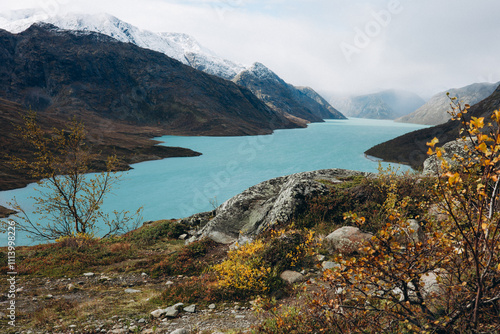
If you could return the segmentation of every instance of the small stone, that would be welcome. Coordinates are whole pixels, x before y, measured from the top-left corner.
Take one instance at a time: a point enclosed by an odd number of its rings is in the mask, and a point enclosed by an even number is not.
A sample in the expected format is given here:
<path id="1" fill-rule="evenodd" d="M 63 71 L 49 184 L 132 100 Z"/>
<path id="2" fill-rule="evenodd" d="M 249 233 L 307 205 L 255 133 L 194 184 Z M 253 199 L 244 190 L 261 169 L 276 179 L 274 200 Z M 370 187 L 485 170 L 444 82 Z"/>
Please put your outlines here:
<path id="1" fill-rule="evenodd" d="M 137 330 L 138 328 L 138 326 L 134 325 L 132 325 L 128 327 L 129 331 L 133 332 Z"/>
<path id="2" fill-rule="evenodd" d="M 169 307 L 163 310 L 165 311 L 165 316 L 169 318 L 174 318 L 179 314 L 178 307 L 176 307 L 177 303 L 176 305 Z"/>
<path id="3" fill-rule="evenodd" d="M 143 318 L 142 318 L 138 320 L 138 323 L 141 324 L 146 322 L 147 321 Z"/>
<path id="4" fill-rule="evenodd" d="M 320 261 L 324 261 L 326 257 L 323 255 L 320 254 L 316 255 L 316 257 L 317 261 L 322 262 Z"/>
<path id="5" fill-rule="evenodd" d="M 187 329 L 183 328 L 179 329 L 177 329 L 171 332 L 170 334 L 189 334 L 189 331 Z"/>
<path id="6" fill-rule="evenodd" d="M 292 284 L 300 282 L 304 280 L 304 275 L 301 274 L 301 273 L 294 271 L 287 270 L 280 274 L 280 278 L 287 282 L 287 283 Z"/>
<path id="7" fill-rule="evenodd" d="M 67 285 L 67 290 L 71 292 L 72 291 L 74 291 L 78 289 L 74 284 L 71 283 Z"/>
<path id="8" fill-rule="evenodd" d="M 186 312 L 191 313 L 195 313 L 196 311 L 196 305 L 194 304 L 192 305 L 191 305 L 187 307 L 186 306 L 183 310 Z"/>
<path id="9" fill-rule="evenodd" d="M 238 319 L 244 319 L 245 317 L 245 315 L 235 315 L 235 318 Z"/>
<path id="10" fill-rule="evenodd" d="M 70 325 L 69 328 L 75 328 L 78 326 L 76 325 Z"/>
<path id="11" fill-rule="evenodd" d="M 153 334 L 153 329 L 143 329 L 141 333 L 142 334 Z"/>
<path id="12" fill-rule="evenodd" d="M 324 270 L 331 269 L 335 268 L 340 267 L 340 264 L 336 263 L 337 262 L 328 261 L 324 261 L 322 264 L 322 266 Z"/>
<path id="13" fill-rule="evenodd" d="M 47 299 L 52 299 L 53 297 L 53 295 L 49 294 L 44 297 Z"/>
<path id="14" fill-rule="evenodd" d="M 158 318 L 162 316 L 165 312 L 165 310 L 163 309 L 158 309 L 154 311 L 153 311 L 149 314 L 155 318 Z"/>
<path id="15" fill-rule="evenodd" d="M 125 293 L 138 293 L 142 291 L 134 289 L 127 288 L 126 290 L 125 288 Z"/>
<path id="16" fill-rule="evenodd" d="M 95 274 L 91 272 L 86 272 L 88 273 L 84 273 L 83 276 L 88 277 L 93 277 Z"/>
<path id="17" fill-rule="evenodd" d="M 172 307 L 177 310 L 178 308 L 179 310 L 179 308 L 184 306 L 184 303 L 178 303 L 172 306 Z"/>
<path id="18" fill-rule="evenodd" d="M 179 240 L 185 240 L 188 236 L 188 234 L 183 234 L 179 236 Z"/>
<path id="19" fill-rule="evenodd" d="M 207 307 L 212 310 L 216 308 L 216 305 L 215 304 L 211 304 Z"/>
<path id="20" fill-rule="evenodd" d="M 171 281 L 167 281 L 165 284 L 169 287 L 175 283 Z"/>
<path id="21" fill-rule="evenodd" d="M 113 329 L 108 332 L 110 334 L 125 334 L 129 333 L 128 329 L 120 328 L 116 328 L 118 329 Z"/>
<path id="22" fill-rule="evenodd" d="M 83 281 L 78 281 L 77 283 L 78 285 L 82 285 L 86 283 Z"/>
<path id="23" fill-rule="evenodd" d="M 20 293 L 21 292 L 25 290 L 23 289 L 25 288 L 21 287 L 17 289 L 16 288 L 16 293 Z"/>

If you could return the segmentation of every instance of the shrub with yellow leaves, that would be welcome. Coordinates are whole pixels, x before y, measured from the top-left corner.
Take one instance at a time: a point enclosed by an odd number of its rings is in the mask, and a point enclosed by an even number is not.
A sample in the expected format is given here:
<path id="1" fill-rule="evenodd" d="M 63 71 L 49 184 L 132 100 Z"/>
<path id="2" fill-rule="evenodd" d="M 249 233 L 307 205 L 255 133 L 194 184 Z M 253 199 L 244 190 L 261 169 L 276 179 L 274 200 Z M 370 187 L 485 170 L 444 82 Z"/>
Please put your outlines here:
<path id="1" fill-rule="evenodd" d="M 310 308 L 318 323 L 328 324 L 321 331 L 336 333 L 491 333 L 500 331 L 500 214 L 499 210 L 500 172 L 500 111 L 493 111 L 490 121 L 483 117 L 468 117 L 469 105 L 462 105 L 452 98 L 452 116 L 462 124 L 459 140 L 464 141 L 464 154 L 453 156 L 453 165 L 444 158 L 444 149 L 437 146 L 439 142 L 436 138 L 428 143 L 429 149 L 428 153 L 439 161 L 432 202 L 437 204 L 438 210 L 421 217 L 409 217 L 407 208 L 409 199 L 397 197 L 395 192 L 396 174 L 386 178 L 388 193 L 381 215 L 387 222 L 360 251 L 360 255 L 348 256 L 337 255 L 336 260 L 341 266 L 325 272 L 322 279 L 330 286 L 318 293 Z M 356 217 L 358 225 L 364 222 L 352 213 L 346 217 Z M 417 219 L 419 226 L 410 223 L 409 218 Z M 415 228 L 424 230 L 417 238 Z"/>
<path id="2" fill-rule="evenodd" d="M 279 292 L 284 287 L 284 283 L 279 276 L 284 270 L 302 268 L 302 266 L 310 266 L 312 262 L 314 239 L 314 232 L 309 230 L 294 230 L 292 225 L 287 228 L 270 231 L 260 238 L 252 242 L 239 246 L 235 249 L 229 251 L 226 260 L 212 267 L 219 277 L 219 285 L 249 297 L 261 295 L 267 295 Z"/>
<path id="3" fill-rule="evenodd" d="M 264 249 L 265 245 L 261 239 L 256 241 L 242 245 L 228 252 L 227 259 L 221 263 L 214 266 L 214 269 L 218 275 L 219 279 L 219 284 L 223 287 L 241 292 L 242 294 L 250 296 L 269 293 L 271 282 L 276 275 L 271 266 L 267 265 L 262 259 L 261 255 Z"/>

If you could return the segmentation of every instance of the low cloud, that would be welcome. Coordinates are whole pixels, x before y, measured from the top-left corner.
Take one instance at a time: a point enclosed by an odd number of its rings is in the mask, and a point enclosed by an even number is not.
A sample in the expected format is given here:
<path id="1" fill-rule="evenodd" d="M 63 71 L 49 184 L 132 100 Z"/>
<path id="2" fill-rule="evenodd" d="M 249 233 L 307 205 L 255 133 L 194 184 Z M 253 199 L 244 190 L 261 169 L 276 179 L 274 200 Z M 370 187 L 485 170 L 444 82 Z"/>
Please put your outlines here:
<path id="1" fill-rule="evenodd" d="M 71 11 L 94 13 L 107 12 L 141 28 L 154 31 L 169 31 L 189 33 L 205 46 L 222 56 L 247 65 L 257 60 L 265 64 L 289 82 L 298 85 L 308 85 L 318 90 L 339 93 L 365 93 L 390 88 L 406 89 L 427 97 L 439 91 L 480 81 L 500 81 L 498 62 L 500 44 L 496 42 L 500 24 L 496 14 L 500 12 L 500 2 L 489 0 L 473 2 L 467 0 L 419 1 L 401 0 L 346 1 L 342 0 L 313 0 L 309 1 L 213 0 L 172 1 L 164 0 L 116 0 L 18 0 L 14 3 L 0 5 L 0 11 L 51 4 L 56 4 L 60 13 Z M 346 52 L 346 46 L 352 46 L 351 53 Z"/>

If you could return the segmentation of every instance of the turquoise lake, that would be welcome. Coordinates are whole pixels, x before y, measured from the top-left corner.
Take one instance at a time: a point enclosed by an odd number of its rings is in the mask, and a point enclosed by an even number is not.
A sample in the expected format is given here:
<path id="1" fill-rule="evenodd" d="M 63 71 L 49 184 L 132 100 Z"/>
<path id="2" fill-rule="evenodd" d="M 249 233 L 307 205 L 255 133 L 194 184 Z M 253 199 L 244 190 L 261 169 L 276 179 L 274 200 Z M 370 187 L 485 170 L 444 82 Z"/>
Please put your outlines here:
<path id="1" fill-rule="evenodd" d="M 371 172 L 377 172 L 379 163 L 366 158 L 363 152 L 377 144 L 425 126 L 382 120 L 350 119 L 348 120 L 328 120 L 324 123 L 315 123 L 304 129 L 278 130 L 271 135 L 239 137 L 193 137 L 165 136 L 157 139 L 163 141 L 165 145 L 189 148 L 202 153 L 200 157 L 174 158 L 145 162 L 133 165 L 133 169 L 124 174 L 119 184 L 105 200 L 104 210 L 108 212 L 126 210 L 133 212 L 143 206 L 142 221 L 186 217 L 192 214 L 213 209 L 213 203 L 221 203 L 251 186 L 271 178 L 299 172 L 331 168 L 340 168 Z M 5 206 L 14 197 L 29 212 L 32 208 L 32 201 L 29 197 L 35 195 L 33 184 L 25 188 L 15 190 L 0 192 L 0 204 Z M 17 234 L 16 245 L 32 244 L 25 236 Z M 7 245 L 7 235 L 0 235 L 0 246 Z M 402 171 L 410 168 L 401 166 Z"/>

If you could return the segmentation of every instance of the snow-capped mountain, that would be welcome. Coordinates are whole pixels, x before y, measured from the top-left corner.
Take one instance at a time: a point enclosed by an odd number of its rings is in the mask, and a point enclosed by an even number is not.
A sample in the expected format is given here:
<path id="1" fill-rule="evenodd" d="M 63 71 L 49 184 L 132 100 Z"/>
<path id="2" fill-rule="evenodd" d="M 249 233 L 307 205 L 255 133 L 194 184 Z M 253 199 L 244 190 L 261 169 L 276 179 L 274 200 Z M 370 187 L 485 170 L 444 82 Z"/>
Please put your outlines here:
<path id="1" fill-rule="evenodd" d="M 199 44 L 193 37 L 182 33 L 156 33 L 140 29 L 109 14 L 100 14 L 94 15 L 75 13 L 71 13 L 60 16 L 48 16 L 39 10 L 23 10 L 0 13 L 0 28 L 13 33 L 18 33 L 24 31 L 34 23 L 49 23 L 61 29 L 77 32 L 97 32 L 111 37 L 122 42 L 135 44 L 140 47 L 160 52 L 198 70 L 232 81 L 249 89 L 262 100 L 270 105 L 266 99 L 283 102 L 279 92 L 291 89 L 294 93 L 288 93 L 289 97 L 286 102 L 279 105 L 272 105 L 273 109 L 284 115 L 289 114 L 300 118 L 304 121 L 318 122 L 325 118 L 346 118 L 325 101 L 316 97 L 308 97 L 303 93 L 298 92 L 292 85 L 286 83 L 273 72 L 263 65 L 246 67 L 218 56 L 213 52 Z M 253 80 L 260 82 L 273 82 L 281 85 L 278 90 L 267 88 L 265 98 L 255 87 Z M 253 81 L 238 80 L 242 73 L 251 74 Z M 296 106 L 291 108 L 287 103 Z"/>
<path id="2" fill-rule="evenodd" d="M 446 112 L 451 109 L 450 100 L 446 93 L 449 92 L 451 97 L 457 97 L 458 101 L 472 105 L 477 103 L 491 95 L 499 85 L 500 83 L 475 83 L 473 84 L 459 88 L 455 88 L 436 94 L 424 105 L 410 114 L 395 120 L 401 122 L 422 124 L 429 125 L 438 125 L 446 122 L 452 117 Z"/>
<path id="3" fill-rule="evenodd" d="M 251 90 L 259 99 L 263 101 L 272 109 L 277 112 L 286 113 L 310 122 L 320 122 L 324 119 L 345 119 L 345 116 L 335 109 L 310 88 L 302 87 L 299 88 L 287 83 L 263 64 L 257 62 L 246 70 L 239 73 L 232 81 Z"/>
<path id="4" fill-rule="evenodd" d="M 185 64 L 208 73 L 230 80 L 246 67 L 242 65 L 222 58 L 203 46 L 190 36 L 182 33 L 156 33 L 140 29 L 109 14 L 98 14 L 94 15 L 75 13 L 69 13 L 62 16 L 48 16 L 40 11 L 32 9 L 0 13 L 0 28 L 15 33 L 23 31 L 36 22 L 50 23 L 62 29 L 77 31 L 88 31 L 102 33 L 123 42 L 129 42 L 141 47 L 160 52 Z"/>

